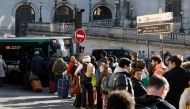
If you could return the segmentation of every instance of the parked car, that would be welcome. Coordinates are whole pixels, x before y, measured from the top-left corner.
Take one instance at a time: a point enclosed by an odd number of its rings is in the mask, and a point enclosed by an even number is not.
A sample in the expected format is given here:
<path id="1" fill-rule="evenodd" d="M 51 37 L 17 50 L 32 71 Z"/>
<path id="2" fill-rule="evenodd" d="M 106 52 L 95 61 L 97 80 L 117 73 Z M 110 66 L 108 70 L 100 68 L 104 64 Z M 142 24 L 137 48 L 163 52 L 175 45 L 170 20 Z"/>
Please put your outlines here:
<path id="1" fill-rule="evenodd" d="M 121 58 L 125 58 L 123 57 L 130 59 L 130 54 L 135 51 L 124 49 L 93 49 L 92 54 L 96 59 L 97 60 L 99 60 L 101 58 L 100 54 L 102 51 L 106 51 L 107 52 L 107 56 L 110 57 L 115 55 L 118 59 Z"/>

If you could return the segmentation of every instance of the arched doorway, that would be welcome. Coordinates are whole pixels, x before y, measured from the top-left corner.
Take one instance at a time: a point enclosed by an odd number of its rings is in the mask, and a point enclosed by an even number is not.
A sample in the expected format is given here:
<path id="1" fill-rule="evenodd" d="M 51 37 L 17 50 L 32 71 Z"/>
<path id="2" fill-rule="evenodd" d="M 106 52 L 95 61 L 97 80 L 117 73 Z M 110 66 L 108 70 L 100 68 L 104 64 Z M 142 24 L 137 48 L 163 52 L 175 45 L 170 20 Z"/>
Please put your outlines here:
<path id="1" fill-rule="evenodd" d="M 66 6 L 61 6 L 57 8 L 55 14 L 56 22 L 65 23 L 72 23 L 73 21 L 73 11 L 70 7 Z"/>
<path id="2" fill-rule="evenodd" d="M 27 26 L 28 22 L 34 22 L 35 20 L 35 13 L 34 9 L 30 6 L 26 5 L 21 5 L 23 6 L 18 7 L 16 11 L 16 15 L 15 22 L 16 20 L 15 36 L 18 37 L 22 36 L 26 36 L 26 34 Z"/>
<path id="3" fill-rule="evenodd" d="M 96 8 L 93 13 L 93 20 L 99 20 L 108 19 L 112 19 L 112 15 L 111 11 L 108 7 L 104 6 L 99 6 L 101 7 Z"/>

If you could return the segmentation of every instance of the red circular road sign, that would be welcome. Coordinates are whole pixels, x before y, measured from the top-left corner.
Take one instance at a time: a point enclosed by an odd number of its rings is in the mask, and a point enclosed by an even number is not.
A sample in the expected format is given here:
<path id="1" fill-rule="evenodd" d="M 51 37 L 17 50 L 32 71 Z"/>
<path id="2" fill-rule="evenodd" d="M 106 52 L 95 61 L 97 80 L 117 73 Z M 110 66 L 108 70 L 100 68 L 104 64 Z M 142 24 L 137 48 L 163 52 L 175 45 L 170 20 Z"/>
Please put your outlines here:
<path id="1" fill-rule="evenodd" d="M 84 30 L 82 29 L 77 29 L 75 33 L 75 38 L 78 43 L 80 43 L 84 42 L 86 38 L 86 34 Z"/>

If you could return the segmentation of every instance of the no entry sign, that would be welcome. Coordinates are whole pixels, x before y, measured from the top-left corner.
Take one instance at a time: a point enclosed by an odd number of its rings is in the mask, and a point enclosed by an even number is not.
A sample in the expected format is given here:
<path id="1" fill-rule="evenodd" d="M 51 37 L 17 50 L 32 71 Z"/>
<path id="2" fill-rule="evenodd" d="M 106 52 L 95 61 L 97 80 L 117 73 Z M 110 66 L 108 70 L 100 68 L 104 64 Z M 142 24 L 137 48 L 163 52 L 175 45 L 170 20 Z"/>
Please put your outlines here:
<path id="1" fill-rule="evenodd" d="M 75 33 L 75 38 L 78 43 L 80 43 L 84 42 L 86 38 L 86 34 L 84 30 L 82 29 L 77 29 Z"/>

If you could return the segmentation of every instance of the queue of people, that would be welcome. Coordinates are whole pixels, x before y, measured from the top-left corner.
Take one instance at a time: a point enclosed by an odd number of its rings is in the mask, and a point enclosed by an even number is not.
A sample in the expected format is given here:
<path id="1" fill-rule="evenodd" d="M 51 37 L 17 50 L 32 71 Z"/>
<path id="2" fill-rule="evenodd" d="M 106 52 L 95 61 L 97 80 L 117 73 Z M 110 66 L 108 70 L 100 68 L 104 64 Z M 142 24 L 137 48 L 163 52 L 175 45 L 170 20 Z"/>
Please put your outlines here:
<path id="1" fill-rule="evenodd" d="M 43 76 L 44 70 L 46 68 L 49 76 L 49 92 L 57 94 L 57 88 L 58 80 L 63 78 L 63 72 L 67 70 L 66 75 L 70 77 L 71 92 L 71 96 L 76 98 L 73 105 L 82 109 L 86 109 L 88 107 L 90 109 L 94 108 L 95 105 L 97 109 L 133 109 L 142 107 L 147 108 L 155 107 L 158 109 L 184 109 L 186 105 L 190 102 L 190 88 L 189 90 L 190 82 L 190 71 L 189 73 L 190 66 L 190 62 L 183 63 L 183 58 L 179 55 L 171 55 L 169 50 L 165 55 L 164 62 L 161 57 L 154 52 L 151 57 L 149 61 L 148 67 L 142 58 L 145 58 L 144 54 L 145 52 L 134 53 L 130 53 L 131 59 L 125 58 L 121 58 L 117 60 L 117 57 L 107 57 L 107 51 L 102 51 L 100 55 L 101 59 L 96 62 L 95 56 L 84 56 L 81 61 L 76 60 L 74 56 L 70 56 L 70 61 L 68 65 L 61 57 L 58 58 L 52 55 L 46 65 L 44 59 L 40 56 L 38 51 L 36 51 L 34 56 L 31 60 L 27 58 L 27 53 L 25 53 L 19 64 L 20 66 L 21 76 L 30 70 L 30 74 L 36 74 L 42 82 L 44 78 Z M 1 67 L 5 66 L 2 59 L 2 57 L 0 54 L 0 63 L 2 62 Z M 2 78 L 3 76 L 0 72 L 0 86 L 2 85 Z M 28 66 L 26 67 L 22 67 L 22 60 Z M 23 84 L 21 81 L 21 86 Z"/>

